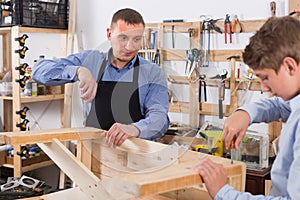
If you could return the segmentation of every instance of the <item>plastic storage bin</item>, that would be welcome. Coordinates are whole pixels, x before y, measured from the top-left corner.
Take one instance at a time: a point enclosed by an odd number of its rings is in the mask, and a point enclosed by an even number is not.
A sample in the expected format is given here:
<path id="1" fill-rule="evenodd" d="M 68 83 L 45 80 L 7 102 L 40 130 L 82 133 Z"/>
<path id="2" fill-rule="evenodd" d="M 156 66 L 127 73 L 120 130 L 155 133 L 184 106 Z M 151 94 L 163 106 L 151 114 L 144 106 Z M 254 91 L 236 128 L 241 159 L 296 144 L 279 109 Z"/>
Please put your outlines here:
<path id="1" fill-rule="evenodd" d="M 250 169 L 261 170 L 268 167 L 269 165 L 269 137 L 267 134 L 259 133 L 246 132 L 246 136 L 245 136 L 240 144 L 239 149 L 238 151 L 234 151 L 234 154 L 230 156 L 232 156 L 234 160 L 242 161 L 246 163 L 247 168 Z"/>
<path id="2" fill-rule="evenodd" d="M 32 27 L 48 28 L 52 28 L 67 29 L 68 23 L 68 0 L 0 0 L 0 13 L 1 21 L 0 26 L 9 26 L 18 25 Z"/>

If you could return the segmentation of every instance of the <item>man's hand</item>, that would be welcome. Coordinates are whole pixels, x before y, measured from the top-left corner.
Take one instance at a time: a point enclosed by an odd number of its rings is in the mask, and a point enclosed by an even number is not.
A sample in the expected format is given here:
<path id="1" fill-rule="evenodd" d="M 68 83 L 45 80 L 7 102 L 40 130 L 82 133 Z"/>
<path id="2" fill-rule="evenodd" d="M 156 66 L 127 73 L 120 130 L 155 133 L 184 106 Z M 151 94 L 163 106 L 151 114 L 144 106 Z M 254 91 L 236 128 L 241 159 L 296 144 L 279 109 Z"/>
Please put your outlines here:
<path id="1" fill-rule="evenodd" d="M 81 88 L 82 93 L 81 97 L 84 101 L 89 102 L 90 102 L 95 98 L 97 90 L 97 83 L 93 77 L 91 73 L 87 68 L 83 67 L 79 67 L 77 70 L 77 75 L 80 82 L 79 85 L 80 90 Z"/>
<path id="2" fill-rule="evenodd" d="M 214 162 L 209 159 L 206 159 L 200 164 L 195 167 L 196 170 L 203 179 L 206 187 L 209 193 L 212 198 L 213 199 L 221 188 L 227 183 L 227 176 L 224 169 L 223 165 Z"/>
<path id="3" fill-rule="evenodd" d="M 222 137 L 225 142 L 225 145 L 226 149 L 229 149 L 232 140 L 235 135 L 237 136 L 235 143 L 235 148 L 237 151 L 240 142 L 241 142 L 243 137 L 246 133 L 246 131 L 250 123 L 250 118 L 249 114 L 245 111 L 241 110 L 239 110 L 235 112 L 225 120 L 223 127 L 223 130 Z"/>
<path id="4" fill-rule="evenodd" d="M 106 143 L 111 147 L 119 146 L 127 139 L 133 137 L 138 137 L 139 133 L 140 132 L 138 128 L 133 125 L 129 125 L 117 123 L 114 123 L 108 131 L 104 132 L 104 134 L 106 138 Z"/>

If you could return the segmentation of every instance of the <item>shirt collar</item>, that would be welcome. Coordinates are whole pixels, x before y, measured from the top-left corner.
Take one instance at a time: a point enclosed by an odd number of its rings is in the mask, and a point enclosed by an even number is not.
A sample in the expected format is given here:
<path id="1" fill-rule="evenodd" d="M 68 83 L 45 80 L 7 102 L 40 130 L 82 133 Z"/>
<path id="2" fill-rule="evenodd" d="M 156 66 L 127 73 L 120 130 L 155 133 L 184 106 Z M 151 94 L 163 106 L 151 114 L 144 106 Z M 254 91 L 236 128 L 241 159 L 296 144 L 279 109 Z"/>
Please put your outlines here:
<path id="1" fill-rule="evenodd" d="M 292 110 L 298 109 L 300 106 L 300 94 L 299 94 L 293 98 L 289 101 L 290 106 Z"/>
<path id="2" fill-rule="evenodd" d="M 108 52 L 106 57 L 107 61 L 109 67 L 114 67 L 112 68 L 119 69 L 117 68 L 111 63 L 112 49 L 111 47 Z M 125 67 L 122 69 L 130 69 L 134 67 L 134 63 L 135 63 L 138 56 L 137 55 L 133 57 L 131 61 L 129 61 Z"/>

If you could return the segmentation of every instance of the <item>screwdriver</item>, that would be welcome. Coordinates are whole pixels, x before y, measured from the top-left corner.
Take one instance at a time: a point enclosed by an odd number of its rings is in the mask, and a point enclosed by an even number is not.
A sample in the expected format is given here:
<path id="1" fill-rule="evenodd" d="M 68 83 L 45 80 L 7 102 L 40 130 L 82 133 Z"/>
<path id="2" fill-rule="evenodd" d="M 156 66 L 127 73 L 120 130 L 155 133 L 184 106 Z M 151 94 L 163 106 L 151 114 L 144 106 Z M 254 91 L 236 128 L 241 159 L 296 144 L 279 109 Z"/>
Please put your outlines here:
<path id="1" fill-rule="evenodd" d="M 231 142 L 230 147 L 231 160 L 231 164 L 233 164 L 233 155 L 235 151 L 235 146 L 236 136 L 235 134 Z"/>

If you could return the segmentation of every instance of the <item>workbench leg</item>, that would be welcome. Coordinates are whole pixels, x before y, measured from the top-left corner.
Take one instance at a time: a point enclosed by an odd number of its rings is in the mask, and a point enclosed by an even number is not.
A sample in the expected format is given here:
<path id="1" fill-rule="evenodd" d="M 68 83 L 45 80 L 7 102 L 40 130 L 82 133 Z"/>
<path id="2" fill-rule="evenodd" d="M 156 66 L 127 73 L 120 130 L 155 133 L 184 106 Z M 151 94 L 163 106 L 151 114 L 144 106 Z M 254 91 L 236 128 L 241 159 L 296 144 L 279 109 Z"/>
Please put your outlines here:
<path id="1" fill-rule="evenodd" d="M 77 146 L 77 158 L 90 170 L 91 170 L 92 160 L 92 142 L 91 140 L 87 140 L 85 141 L 78 141 Z"/>
<path id="2" fill-rule="evenodd" d="M 55 163 L 80 189 L 87 197 L 89 199 L 113 199 L 109 193 L 108 193 L 104 187 L 104 185 L 90 170 L 85 167 L 85 165 L 78 160 L 59 140 L 55 139 L 50 143 L 38 143 L 39 147 L 52 159 Z"/>
<path id="3" fill-rule="evenodd" d="M 18 153 L 16 152 L 20 152 L 21 150 L 21 146 L 19 145 L 14 145 L 12 146 L 14 150 L 13 164 L 14 166 L 14 177 L 21 177 L 22 175 L 22 160 L 20 156 L 16 154 Z"/>

